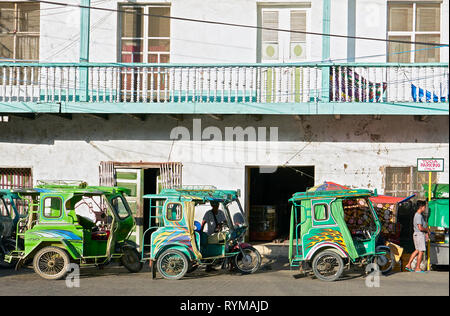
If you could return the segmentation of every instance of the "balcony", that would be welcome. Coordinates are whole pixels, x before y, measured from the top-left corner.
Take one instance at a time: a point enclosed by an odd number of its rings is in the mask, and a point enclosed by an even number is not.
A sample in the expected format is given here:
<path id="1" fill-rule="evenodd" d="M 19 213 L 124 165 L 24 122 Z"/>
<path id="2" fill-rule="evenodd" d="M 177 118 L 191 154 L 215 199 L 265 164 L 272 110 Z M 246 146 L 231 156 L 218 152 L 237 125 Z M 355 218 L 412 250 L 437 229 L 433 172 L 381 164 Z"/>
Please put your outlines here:
<path id="1" fill-rule="evenodd" d="M 277 114 L 301 115 L 316 114 L 417 115 L 449 115 L 449 77 L 447 64 L 376 64 L 372 63 L 332 64 L 328 63 L 316 64 L 210 64 L 198 65 L 176 64 L 114 64 L 102 63 L 76 64 L 64 63 L 40 64 L 22 63 L 0 63 L 0 113 L 90 113 L 109 114 L 116 113 L 139 114 Z"/>

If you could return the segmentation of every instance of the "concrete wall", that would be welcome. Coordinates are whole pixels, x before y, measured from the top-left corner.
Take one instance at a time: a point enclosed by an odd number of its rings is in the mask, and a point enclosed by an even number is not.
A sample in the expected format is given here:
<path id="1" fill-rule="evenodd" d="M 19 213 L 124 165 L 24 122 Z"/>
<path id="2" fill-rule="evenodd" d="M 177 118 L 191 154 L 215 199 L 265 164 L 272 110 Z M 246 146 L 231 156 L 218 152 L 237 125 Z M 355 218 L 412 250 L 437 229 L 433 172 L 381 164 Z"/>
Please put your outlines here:
<path id="1" fill-rule="evenodd" d="M 362 188 L 383 190 L 383 166 L 415 166 L 417 157 L 443 157 L 445 161 L 445 172 L 438 175 L 438 182 L 449 183 L 448 159 L 449 120 L 446 116 L 430 117 L 425 121 L 420 121 L 411 116 L 384 116 L 379 120 L 364 116 L 343 116 L 339 121 L 330 116 L 305 116 L 300 121 L 291 116 L 264 116 L 260 122 L 249 116 L 226 116 L 222 122 L 206 116 L 186 116 L 181 123 L 163 115 L 150 116 L 145 122 L 123 115 L 112 116 L 107 120 L 81 115 L 74 115 L 73 121 L 45 115 L 33 121 L 12 116 L 9 122 L 0 123 L 0 167 L 32 167 L 33 179 L 80 179 L 92 184 L 98 184 L 98 168 L 100 161 L 145 162 L 179 161 L 184 164 L 183 184 L 208 184 L 227 189 L 241 189 L 245 197 L 245 166 L 258 166 L 283 165 L 288 161 L 291 166 L 315 166 L 315 184 L 330 181 Z M 259 154 L 256 141 L 223 141 L 227 127 L 256 128 L 278 128 L 278 142 L 270 142 L 265 149 L 268 153 Z M 171 140 L 170 135 L 175 127 L 185 127 L 192 139 L 196 132 L 193 128 L 193 118 L 200 119 L 203 138 L 215 140 L 191 141 Z M 211 137 L 211 131 L 216 138 Z"/>

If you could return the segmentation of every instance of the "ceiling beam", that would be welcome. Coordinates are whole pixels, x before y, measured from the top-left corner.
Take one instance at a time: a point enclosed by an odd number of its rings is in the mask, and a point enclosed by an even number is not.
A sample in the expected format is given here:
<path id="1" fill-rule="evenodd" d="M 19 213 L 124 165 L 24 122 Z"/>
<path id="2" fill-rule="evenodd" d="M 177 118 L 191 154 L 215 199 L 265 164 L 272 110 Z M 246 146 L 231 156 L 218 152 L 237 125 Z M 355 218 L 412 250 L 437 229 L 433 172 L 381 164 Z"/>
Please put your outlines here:
<path id="1" fill-rule="evenodd" d="M 208 116 L 212 117 L 214 119 L 219 121 L 223 121 L 223 115 L 219 114 L 208 114 Z"/>
<path id="2" fill-rule="evenodd" d="M 167 116 L 172 119 L 174 119 L 178 121 L 183 121 L 184 119 L 184 118 L 183 114 L 168 114 Z"/>
<path id="3" fill-rule="evenodd" d="M 145 121 L 147 117 L 145 114 L 127 114 L 128 116 L 141 121 Z"/>

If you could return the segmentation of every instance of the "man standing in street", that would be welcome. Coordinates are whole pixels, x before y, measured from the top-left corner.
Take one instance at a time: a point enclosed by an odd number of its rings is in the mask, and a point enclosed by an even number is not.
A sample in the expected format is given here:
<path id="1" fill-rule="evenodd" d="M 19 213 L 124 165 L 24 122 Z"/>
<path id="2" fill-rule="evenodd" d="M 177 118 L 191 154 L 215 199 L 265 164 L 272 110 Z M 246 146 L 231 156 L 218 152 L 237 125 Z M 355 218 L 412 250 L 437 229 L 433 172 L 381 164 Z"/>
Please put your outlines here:
<path id="1" fill-rule="evenodd" d="M 415 247 L 415 251 L 412 253 L 408 263 L 405 268 L 411 272 L 425 272 L 420 267 L 426 248 L 426 241 L 429 237 L 429 229 L 426 224 L 424 219 L 423 214 L 426 209 L 426 202 L 422 200 L 418 200 L 416 206 L 417 204 L 417 210 L 414 216 L 413 223 L 413 227 L 414 231 L 413 235 L 413 239 Z M 417 255 L 417 261 L 415 269 L 416 270 L 412 270 L 411 265 L 413 261 Z"/>

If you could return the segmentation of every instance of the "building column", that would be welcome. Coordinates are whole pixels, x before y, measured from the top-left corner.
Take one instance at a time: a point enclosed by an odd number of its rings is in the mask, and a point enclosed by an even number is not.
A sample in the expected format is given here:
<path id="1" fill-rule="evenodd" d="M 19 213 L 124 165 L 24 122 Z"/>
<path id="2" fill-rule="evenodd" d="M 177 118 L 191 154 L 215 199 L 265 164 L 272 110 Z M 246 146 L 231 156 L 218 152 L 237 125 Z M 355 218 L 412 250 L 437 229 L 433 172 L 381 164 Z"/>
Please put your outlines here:
<path id="1" fill-rule="evenodd" d="M 90 31 L 90 8 L 91 0 L 81 0 L 80 17 L 80 56 L 79 60 L 80 64 L 89 63 L 89 53 Z M 85 102 L 89 101 L 88 100 L 89 74 L 88 67 L 80 67 L 79 76 L 79 87 L 80 91 L 79 95 L 80 99 L 79 101 Z"/>
<path id="2" fill-rule="evenodd" d="M 330 67 L 322 67 L 322 89 L 321 98 L 323 102 L 329 102 L 330 80 Z M 323 18 L 322 25 L 323 23 L 323 28 L 322 32 L 325 34 L 330 34 L 330 30 L 331 0 L 323 0 Z M 330 59 L 330 36 L 322 36 L 322 61 L 325 62 Z"/>
<path id="3" fill-rule="evenodd" d="M 356 0 L 348 0 L 348 10 L 347 31 L 347 35 L 350 36 L 356 36 Z M 348 38 L 347 41 L 347 61 L 350 62 L 355 62 L 355 39 L 353 38 Z"/>

